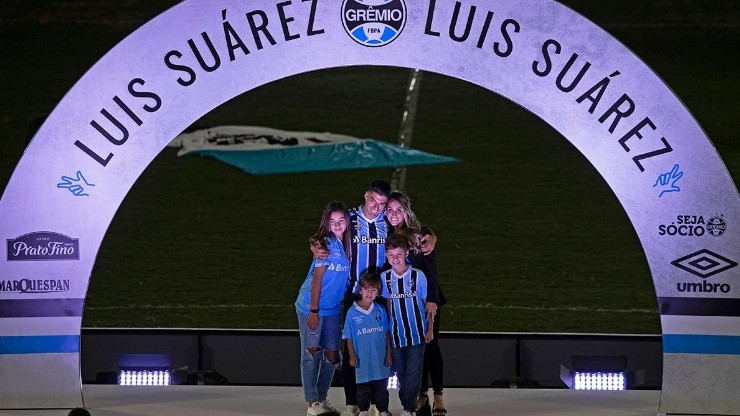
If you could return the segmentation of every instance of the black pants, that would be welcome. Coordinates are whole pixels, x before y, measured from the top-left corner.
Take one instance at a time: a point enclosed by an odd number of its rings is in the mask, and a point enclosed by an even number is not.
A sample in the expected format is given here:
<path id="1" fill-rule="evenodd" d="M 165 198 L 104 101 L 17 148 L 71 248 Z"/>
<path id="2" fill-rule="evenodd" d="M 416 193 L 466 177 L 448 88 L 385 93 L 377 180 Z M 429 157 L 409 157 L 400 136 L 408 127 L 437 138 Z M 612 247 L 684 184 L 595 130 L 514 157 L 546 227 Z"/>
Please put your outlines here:
<path id="1" fill-rule="evenodd" d="M 389 393 L 387 389 L 388 378 L 362 383 L 356 384 L 357 394 L 357 400 L 360 411 L 368 411 L 370 406 L 371 402 L 375 404 L 378 411 L 383 412 L 388 411 L 389 401 Z"/>
<path id="2" fill-rule="evenodd" d="M 346 405 L 357 405 L 357 390 L 355 370 L 349 361 L 349 354 L 346 342 L 344 345 L 341 369 L 343 384 L 345 395 L 345 401 Z"/>
<path id="3" fill-rule="evenodd" d="M 442 308 L 438 308 L 433 323 L 433 330 L 434 338 L 432 342 L 426 345 L 422 374 L 421 392 L 427 392 L 429 388 L 428 379 L 431 377 L 432 387 L 434 394 L 442 394 L 443 390 L 443 359 L 439 344 L 439 334 Z"/>

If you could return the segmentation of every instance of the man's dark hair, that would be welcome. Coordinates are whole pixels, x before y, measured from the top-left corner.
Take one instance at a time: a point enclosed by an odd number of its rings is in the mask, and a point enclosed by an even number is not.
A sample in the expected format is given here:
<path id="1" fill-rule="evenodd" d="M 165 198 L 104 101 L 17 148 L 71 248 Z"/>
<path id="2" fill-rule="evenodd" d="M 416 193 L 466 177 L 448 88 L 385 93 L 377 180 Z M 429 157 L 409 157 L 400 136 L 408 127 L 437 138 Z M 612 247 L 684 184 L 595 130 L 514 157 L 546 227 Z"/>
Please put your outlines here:
<path id="1" fill-rule="evenodd" d="M 380 195 L 387 197 L 389 196 L 391 192 L 390 185 L 386 181 L 382 180 L 375 180 L 371 182 L 369 189 L 368 187 L 368 192 L 374 192 Z"/>

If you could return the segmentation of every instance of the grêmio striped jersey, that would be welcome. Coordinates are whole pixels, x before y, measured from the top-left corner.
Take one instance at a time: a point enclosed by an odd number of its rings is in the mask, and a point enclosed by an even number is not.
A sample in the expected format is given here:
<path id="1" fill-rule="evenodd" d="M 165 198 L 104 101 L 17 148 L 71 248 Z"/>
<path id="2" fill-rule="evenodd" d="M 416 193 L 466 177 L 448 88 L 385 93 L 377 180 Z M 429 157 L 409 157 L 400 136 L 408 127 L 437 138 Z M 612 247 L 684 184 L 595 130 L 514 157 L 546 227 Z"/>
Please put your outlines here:
<path id="1" fill-rule="evenodd" d="M 401 276 L 397 275 L 392 269 L 381 273 L 382 296 L 390 300 L 390 311 L 389 309 L 392 347 L 397 348 L 417 345 L 425 342 L 424 338 L 427 326 L 425 302 L 427 295 L 427 281 L 423 272 L 409 266 L 408 270 Z"/>
<path id="2" fill-rule="evenodd" d="M 362 212 L 362 206 L 358 206 L 350 210 L 349 215 L 350 220 L 351 246 L 350 276 L 347 288 L 348 293 L 358 293 L 357 283 L 361 274 L 368 270 L 374 270 L 379 273 L 386 260 L 385 255 L 385 240 L 388 235 L 390 227 L 383 212 L 379 213 L 377 217 L 373 220 L 367 219 Z"/>

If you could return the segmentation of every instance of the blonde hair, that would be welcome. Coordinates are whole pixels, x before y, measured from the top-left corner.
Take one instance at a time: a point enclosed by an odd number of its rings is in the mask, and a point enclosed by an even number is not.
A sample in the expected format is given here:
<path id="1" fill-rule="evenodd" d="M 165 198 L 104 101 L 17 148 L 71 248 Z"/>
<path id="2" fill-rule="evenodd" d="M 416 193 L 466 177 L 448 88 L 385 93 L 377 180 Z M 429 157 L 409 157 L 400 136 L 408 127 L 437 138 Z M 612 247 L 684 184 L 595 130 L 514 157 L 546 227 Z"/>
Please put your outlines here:
<path id="1" fill-rule="evenodd" d="M 395 200 L 402 206 L 404 222 L 393 228 L 395 233 L 404 237 L 409 241 L 409 249 L 415 252 L 419 252 L 419 244 L 421 237 L 421 227 L 420 223 L 411 209 L 411 200 L 407 195 L 399 191 L 393 191 L 388 198 L 388 203 Z"/>

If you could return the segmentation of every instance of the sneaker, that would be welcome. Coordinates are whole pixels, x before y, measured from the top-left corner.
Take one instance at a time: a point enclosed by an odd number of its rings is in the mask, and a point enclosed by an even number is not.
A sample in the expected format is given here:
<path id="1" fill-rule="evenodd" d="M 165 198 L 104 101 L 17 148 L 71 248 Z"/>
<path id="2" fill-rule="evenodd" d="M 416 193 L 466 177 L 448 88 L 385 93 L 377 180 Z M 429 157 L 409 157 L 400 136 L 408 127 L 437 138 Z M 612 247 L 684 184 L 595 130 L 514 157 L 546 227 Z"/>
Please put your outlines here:
<path id="1" fill-rule="evenodd" d="M 381 416 L 393 416 L 391 412 L 387 411 L 383 412 L 382 412 L 378 415 Z"/>
<path id="2" fill-rule="evenodd" d="M 321 402 L 314 402 L 308 407 L 307 411 L 306 416 L 318 416 L 324 414 L 324 409 Z"/>
<path id="3" fill-rule="evenodd" d="M 405 410 L 399 415 L 402 416 L 414 416 L 414 414 L 412 412 Z"/>
<path id="4" fill-rule="evenodd" d="M 345 409 L 341 414 L 341 416 L 359 416 L 360 411 L 358 406 L 354 405 L 347 405 Z"/>
<path id="5" fill-rule="evenodd" d="M 335 416 L 340 414 L 339 410 L 335 408 L 327 401 L 322 401 L 324 402 L 320 402 L 322 406 L 324 414 L 330 415 L 334 415 Z"/>
<path id="6" fill-rule="evenodd" d="M 368 412 L 368 416 L 379 416 L 379 412 L 375 404 L 371 404 L 369 409 Z"/>
<path id="7" fill-rule="evenodd" d="M 359 414 L 359 416 L 370 416 L 369 413 L 369 411 L 361 411 Z"/>

